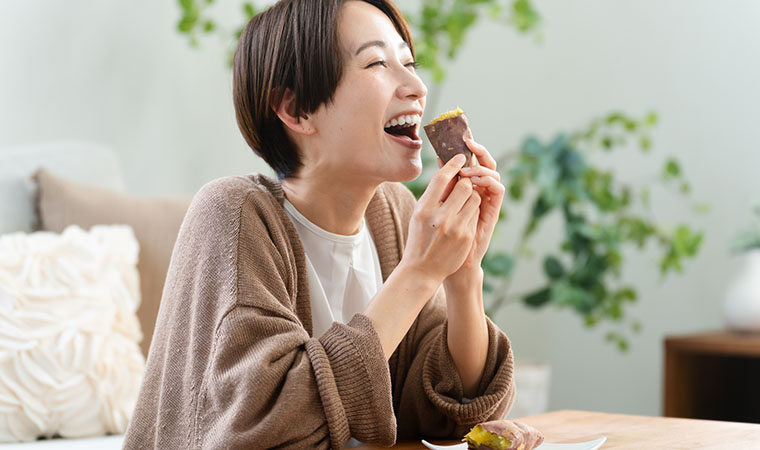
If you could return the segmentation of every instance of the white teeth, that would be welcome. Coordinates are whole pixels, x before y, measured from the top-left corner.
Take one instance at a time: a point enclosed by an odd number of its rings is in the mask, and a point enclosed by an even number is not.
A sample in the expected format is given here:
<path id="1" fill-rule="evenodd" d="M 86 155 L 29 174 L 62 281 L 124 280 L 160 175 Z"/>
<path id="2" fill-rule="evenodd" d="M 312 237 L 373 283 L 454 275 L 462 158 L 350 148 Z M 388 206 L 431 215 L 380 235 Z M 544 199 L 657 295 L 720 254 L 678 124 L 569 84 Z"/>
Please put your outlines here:
<path id="1" fill-rule="evenodd" d="M 416 115 L 407 115 L 398 117 L 393 119 L 385 124 L 385 128 L 396 126 L 410 125 L 417 124 L 421 123 L 421 116 L 414 114 Z"/>

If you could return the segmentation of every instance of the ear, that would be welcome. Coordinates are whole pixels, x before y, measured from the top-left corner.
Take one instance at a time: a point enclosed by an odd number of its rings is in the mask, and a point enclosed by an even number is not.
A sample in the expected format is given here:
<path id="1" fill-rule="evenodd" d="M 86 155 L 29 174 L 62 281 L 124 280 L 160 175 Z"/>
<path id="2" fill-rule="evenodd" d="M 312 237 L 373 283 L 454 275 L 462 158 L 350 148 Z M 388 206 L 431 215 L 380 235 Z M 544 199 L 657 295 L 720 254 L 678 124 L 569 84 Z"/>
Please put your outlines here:
<path id="1" fill-rule="evenodd" d="M 315 134 L 316 130 L 313 124 L 305 114 L 298 118 L 295 114 L 295 96 L 292 90 L 288 88 L 274 90 L 270 99 L 270 103 L 272 108 L 278 117 L 287 128 L 296 133 L 302 135 L 310 135 Z"/>

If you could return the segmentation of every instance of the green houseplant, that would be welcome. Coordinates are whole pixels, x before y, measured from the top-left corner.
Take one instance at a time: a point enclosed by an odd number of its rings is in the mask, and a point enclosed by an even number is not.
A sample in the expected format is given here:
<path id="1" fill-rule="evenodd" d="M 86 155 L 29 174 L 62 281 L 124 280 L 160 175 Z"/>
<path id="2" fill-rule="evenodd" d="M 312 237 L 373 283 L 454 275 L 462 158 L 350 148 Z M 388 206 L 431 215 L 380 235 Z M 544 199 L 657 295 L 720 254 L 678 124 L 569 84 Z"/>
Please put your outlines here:
<path id="1" fill-rule="evenodd" d="M 648 189 L 620 182 L 613 169 L 602 169 L 595 161 L 595 155 L 631 148 L 631 142 L 646 155 L 652 147 L 651 133 L 659 118 L 652 112 L 638 118 L 618 111 L 593 120 L 583 129 L 558 134 L 546 143 L 529 136 L 513 151 L 503 152 L 498 162 L 511 202 L 525 202 L 530 211 L 512 250 L 492 248 L 484 259 L 485 289 L 488 293 L 487 312 L 492 315 L 514 298 L 535 309 L 551 306 L 573 309 L 588 328 L 603 322 L 612 322 L 615 328 L 605 337 L 623 351 L 629 347 L 629 336 L 641 328 L 639 322 L 626 317 L 626 306 L 637 300 L 637 289 L 621 281 L 627 247 L 642 249 L 650 244 L 657 249 L 662 276 L 683 270 L 683 263 L 698 253 L 704 235 L 687 224 L 665 226 L 655 221 L 651 213 Z M 427 108 L 436 108 L 437 88 L 446 80 L 446 63 L 456 59 L 468 33 L 479 19 L 485 17 L 511 27 L 519 33 L 540 38 L 541 17 L 530 0 L 421 0 L 414 11 L 404 11 L 414 32 L 417 61 L 433 80 Z M 179 0 L 181 15 L 177 27 L 195 47 L 203 35 L 217 34 L 228 43 L 230 56 L 244 24 L 260 10 L 260 4 L 249 1 L 241 3 L 241 22 L 238 27 L 224 30 L 213 18 L 215 0 Z M 545 277 L 544 285 L 530 293 L 514 294 L 510 288 L 516 264 L 531 259 L 530 241 L 548 217 L 560 217 L 564 230 L 553 250 L 539 258 Z M 689 195 L 690 187 L 677 160 L 668 158 L 659 174 L 659 179 L 683 195 Z M 407 184 L 417 196 L 425 190 L 427 176 Z M 426 168 L 436 167 L 430 152 L 423 152 L 423 162 Z M 505 223 L 511 219 L 504 213 L 499 221 Z"/>

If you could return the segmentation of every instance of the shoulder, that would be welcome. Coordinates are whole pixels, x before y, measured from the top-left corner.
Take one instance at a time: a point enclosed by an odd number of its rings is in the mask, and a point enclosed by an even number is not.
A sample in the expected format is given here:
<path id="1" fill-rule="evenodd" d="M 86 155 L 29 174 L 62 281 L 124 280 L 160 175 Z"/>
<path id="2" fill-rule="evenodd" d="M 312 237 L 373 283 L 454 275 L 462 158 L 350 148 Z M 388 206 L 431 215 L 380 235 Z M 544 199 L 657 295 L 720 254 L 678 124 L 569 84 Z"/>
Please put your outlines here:
<path id="1" fill-rule="evenodd" d="M 232 176 L 215 179 L 202 186 L 193 198 L 186 217 L 185 222 L 202 222 L 210 226 L 224 226 L 236 221 L 244 209 L 258 211 L 262 218 L 278 208 L 277 191 L 281 192 L 278 182 L 261 175 L 253 174 L 241 176 Z"/>
<path id="2" fill-rule="evenodd" d="M 275 181 L 258 174 L 241 176 L 230 176 L 216 179 L 203 185 L 194 197 L 192 206 L 202 212 L 206 211 L 221 212 L 227 210 L 238 210 L 247 202 L 252 202 L 258 204 L 264 204 L 276 202 L 276 192 L 279 188 L 279 184 Z"/>
<path id="3" fill-rule="evenodd" d="M 247 222 L 246 227 L 262 230 L 265 234 L 267 228 L 281 226 L 275 223 L 280 216 L 278 209 L 282 209 L 276 195 L 279 183 L 261 175 L 247 175 L 225 177 L 213 180 L 202 186 L 193 198 L 181 226 L 177 242 L 195 247 L 214 248 L 234 246 L 240 234 L 241 222 Z"/>

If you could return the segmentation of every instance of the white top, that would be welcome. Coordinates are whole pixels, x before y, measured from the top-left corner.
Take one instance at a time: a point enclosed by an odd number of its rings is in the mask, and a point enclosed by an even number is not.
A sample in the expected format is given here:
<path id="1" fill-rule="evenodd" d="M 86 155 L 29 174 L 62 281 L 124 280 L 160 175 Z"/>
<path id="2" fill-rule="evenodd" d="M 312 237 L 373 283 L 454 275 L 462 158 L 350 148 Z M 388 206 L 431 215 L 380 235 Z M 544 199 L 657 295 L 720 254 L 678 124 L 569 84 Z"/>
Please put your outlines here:
<path id="1" fill-rule="evenodd" d="M 369 231 L 363 219 L 358 233 L 349 236 L 332 233 L 320 228 L 305 217 L 285 198 L 284 206 L 299 235 L 305 251 L 312 315 L 313 337 L 319 337 L 335 322 L 348 323 L 355 314 L 363 311 L 382 285 L 382 275 L 376 248 Z"/>

